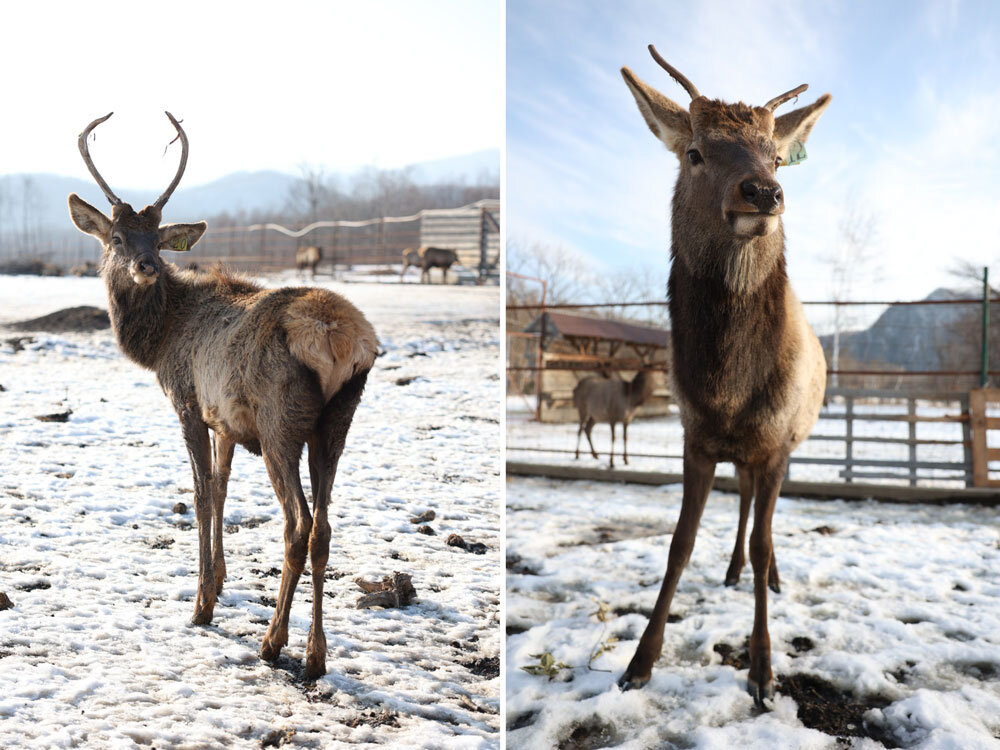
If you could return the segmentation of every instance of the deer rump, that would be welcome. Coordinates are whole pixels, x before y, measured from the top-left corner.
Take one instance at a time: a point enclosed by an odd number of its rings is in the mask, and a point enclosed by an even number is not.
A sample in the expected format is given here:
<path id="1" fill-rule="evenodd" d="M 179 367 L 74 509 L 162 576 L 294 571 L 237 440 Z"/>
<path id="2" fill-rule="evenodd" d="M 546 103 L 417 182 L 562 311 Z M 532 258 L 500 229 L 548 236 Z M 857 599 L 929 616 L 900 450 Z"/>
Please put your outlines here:
<path id="1" fill-rule="evenodd" d="M 354 376 L 371 370 L 377 353 L 377 341 L 374 331 L 358 310 L 345 299 L 328 290 L 292 288 L 266 292 L 247 282 L 241 290 L 257 292 L 219 300 L 218 312 L 234 322 L 218 327 L 212 335 L 192 343 L 192 375 L 202 419 L 214 430 L 260 456 L 260 419 L 269 419 L 269 408 L 280 404 L 286 420 L 290 413 L 315 414 Z M 244 352 L 259 352 L 258 361 L 247 361 Z M 295 400 L 288 398 L 293 392 L 301 395 Z M 248 394 L 257 394 L 256 404 Z"/>

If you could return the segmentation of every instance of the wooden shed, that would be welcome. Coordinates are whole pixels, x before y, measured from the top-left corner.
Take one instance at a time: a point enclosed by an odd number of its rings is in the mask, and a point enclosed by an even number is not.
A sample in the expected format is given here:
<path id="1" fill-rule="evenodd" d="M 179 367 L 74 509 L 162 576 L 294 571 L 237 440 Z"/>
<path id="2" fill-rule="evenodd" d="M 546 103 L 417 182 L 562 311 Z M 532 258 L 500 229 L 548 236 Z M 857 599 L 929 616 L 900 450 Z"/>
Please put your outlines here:
<path id="1" fill-rule="evenodd" d="M 670 396 L 666 375 L 669 364 L 669 332 L 664 329 L 615 320 L 594 318 L 559 312 L 547 312 L 533 320 L 524 332 L 541 336 L 541 357 L 539 417 L 542 422 L 575 422 L 578 417 L 572 398 L 573 388 L 586 377 L 607 377 L 631 380 L 639 367 L 657 368 L 655 390 L 652 398 L 639 409 L 638 417 L 664 416 L 669 412 Z M 533 367 L 537 353 L 537 348 L 527 354 Z"/>
<path id="2" fill-rule="evenodd" d="M 420 245 L 454 249 L 462 266 L 483 275 L 498 267 L 500 254 L 500 201 L 495 199 L 485 199 L 459 208 L 449 209 L 427 209 L 420 213 Z"/>

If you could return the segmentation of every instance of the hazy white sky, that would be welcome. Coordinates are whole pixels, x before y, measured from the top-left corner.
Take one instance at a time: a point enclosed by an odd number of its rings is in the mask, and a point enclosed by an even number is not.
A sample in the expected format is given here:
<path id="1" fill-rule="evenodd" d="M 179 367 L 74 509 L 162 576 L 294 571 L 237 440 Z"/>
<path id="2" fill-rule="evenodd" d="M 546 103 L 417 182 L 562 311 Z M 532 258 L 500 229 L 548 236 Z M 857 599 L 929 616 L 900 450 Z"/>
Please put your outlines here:
<path id="1" fill-rule="evenodd" d="M 496 0 L 380 0 L 361 2 L 222 2 L 174 0 L 168 3 L 93 2 L 5 2 L 0 30 L 0 69 L 3 79 L 3 117 L 0 121 L 0 174 L 37 171 L 90 178 L 77 150 L 76 137 L 90 121 L 112 110 L 116 114 L 97 129 L 90 153 L 112 187 L 162 189 L 175 173 L 180 144 L 162 153 L 175 132 L 163 113 L 167 109 L 182 121 L 192 145 L 184 185 L 201 184 L 237 170 L 276 169 L 295 173 L 302 162 L 347 171 L 370 164 L 388 168 L 502 146 L 503 110 L 501 4 Z"/>
<path id="2" fill-rule="evenodd" d="M 875 216 L 879 230 L 872 251 L 884 270 L 881 278 L 861 273 L 851 298 L 921 298 L 938 286 L 956 283 L 946 272 L 957 256 L 979 263 L 1000 261 L 1000 3 L 983 0 L 796 0 L 765 4 L 715 0 L 589 2 L 510 0 L 507 10 L 507 220 L 511 237 L 563 246 L 605 269 L 646 269 L 666 280 L 670 203 L 678 162 L 648 131 L 618 71 L 623 64 L 685 107 L 690 99 L 649 56 L 645 46 L 651 42 L 703 92 L 712 97 L 760 103 L 803 82 L 810 84 L 798 107 L 829 91 L 834 99 L 807 141 L 808 161 L 779 170 L 787 201 L 785 220 L 791 278 L 804 299 L 827 299 L 831 272 L 821 260 L 838 242 L 837 224 L 850 201 Z"/>

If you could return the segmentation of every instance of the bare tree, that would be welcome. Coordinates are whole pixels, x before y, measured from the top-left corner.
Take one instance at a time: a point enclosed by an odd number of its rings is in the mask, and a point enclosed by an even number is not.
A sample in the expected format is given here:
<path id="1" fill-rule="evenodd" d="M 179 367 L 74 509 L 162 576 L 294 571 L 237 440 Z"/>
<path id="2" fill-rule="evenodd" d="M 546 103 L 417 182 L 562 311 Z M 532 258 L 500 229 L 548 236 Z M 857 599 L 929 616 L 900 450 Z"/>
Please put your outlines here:
<path id="1" fill-rule="evenodd" d="M 299 179 L 290 186 L 287 201 L 289 210 L 305 223 L 311 223 L 318 220 L 321 209 L 325 207 L 328 202 L 330 189 L 323 168 L 305 164 L 299 166 L 300 172 Z"/>
<path id="2" fill-rule="evenodd" d="M 877 235 L 877 221 L 875 215 L 862 208 L 857 199 L 850 199 L 846 202 L 838 227 L 837 241 L 832 251 L 821 259 L 828 267 L 830 275 L 830 297 L 836 303 L 848 302 L 861 279 L 875 281 L 881 277 L 882 270 L 871 250 Z M 834 331 L 830 367 L 833 371 L 830 386 L 837 387 L 840 355 L 840 339 L 842 332 L 855 323 L 855 316 L 844 304 L 835 304 L 833 314 Z"/>

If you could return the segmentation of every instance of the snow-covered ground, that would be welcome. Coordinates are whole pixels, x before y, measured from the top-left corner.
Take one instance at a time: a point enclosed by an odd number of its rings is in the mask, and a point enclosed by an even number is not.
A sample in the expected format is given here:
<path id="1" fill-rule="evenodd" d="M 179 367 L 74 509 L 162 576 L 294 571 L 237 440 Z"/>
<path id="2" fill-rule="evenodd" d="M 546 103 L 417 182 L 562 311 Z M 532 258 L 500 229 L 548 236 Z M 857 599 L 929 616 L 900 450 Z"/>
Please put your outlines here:
<path id="1" fill-rule="evenodd" d="M 256 747 L 275 730 L 292 746 L 327 748 L 349 743 L 415 747 L 499 747 L 500 682 L 494 662 L 501 648 L 499 601 L 500 384 L 498 376 L 499 290 L 491 288 L 330 283 L 369 316 L 387 353 L 376 362 L 341 461 L 331 507 L 332 538 L 324 607 L 328 674 L 311 686 L 302 681 L 301 668 L 311 613 L 311 585 L 307 574 L 299 583 L 292 611 L 289 643 L 275 668 L 259 660 L 258 651 L 276 597 L 283 552 L 281 513 L 261 460 L 237 448 L 225 516 L 228 578 L 211 627 L 190 627 L 198 566 L 191 472 L 176 418 L 152 375 L 122 358 L 110 333 L 36 334 L 20 353 L 4 342 L 16 333 L 0 331 L 0 588 L 15 604 L 0 614 L 0 747 Z M 0 322 L 30 318 L 73 305 L 107 306 L 99 279 L 0 277 Z M 357 610 L 355 578 L 378 579 L 395 571 L 411 573 L 419 599 L 404 610 Z M 489 547 L 483 556 L 444 544 L 452 532 Z M 417 532 L 409 517 L 433 508 L 433 536 Z M 66 423 L 37 421 L 36 416 L 71 409 Z M 171 511 L 178 501 L 188 505 L 185 515 Z"/>
<path id="2" fill-rule="evenodd" d="M 849 699 L 865 705 L 856 724 L 868 725 L 851 742 L 858 748 L 889 746 L 963 749 L 1000 747 L 1000 511 L 964 505 L 944 506 L 778 500 L 773 535 L 783 593 L 768 595 L 773 668 L 780 689 L 769 712 L 757 712 L 745 688 L 747 668 L 723 665 L 723 654 L 739 654 L 753 622 L 752 572 L 749 563 L 735 590 L 721 585 L 733 546 L 739 501 L 733 494 L 711 494 L 693 553 L 673 602 L 661 657 L 644 689 L 623 693 L 615 686 L 637 645 L 664 573 L 670 536 L 679 512 L 681 488 L 510 478 L 507 482 L 507 747 L 513 748 L 573 747 L 840 748 L 835 736 L 806 727 L 798 717 L 799 705 L 781 682 L 819 677 L 843 694 L 829 704 L 837 711 Z M 547 652 L 564 665 L 551 679 L 523 671 Z M 586 667 L 601 643 L 611 647 Z M 606 623 L 597 617 L 603 603 Z"/>

